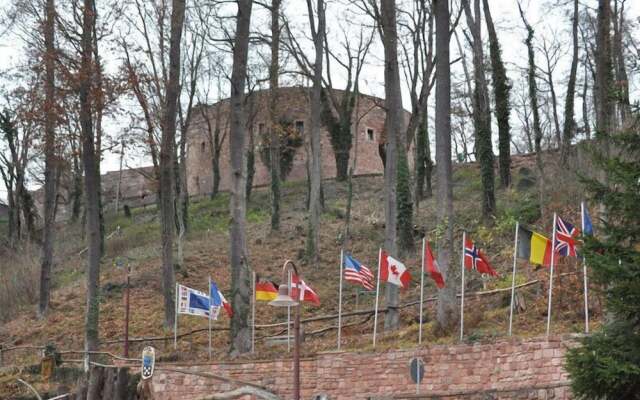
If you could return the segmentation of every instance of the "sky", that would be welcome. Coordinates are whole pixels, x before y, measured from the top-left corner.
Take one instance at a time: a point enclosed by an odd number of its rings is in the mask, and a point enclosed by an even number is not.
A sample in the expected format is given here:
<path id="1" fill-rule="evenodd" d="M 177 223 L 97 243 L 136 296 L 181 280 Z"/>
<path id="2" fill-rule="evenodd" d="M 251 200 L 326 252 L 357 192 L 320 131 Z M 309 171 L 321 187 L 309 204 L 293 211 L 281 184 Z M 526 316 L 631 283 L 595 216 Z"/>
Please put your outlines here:
<path id="1" fill-rule="evenodd" d="M 570 61 L 570 17 L 567 13 L 572 8 L 568 6 L 556 8 L 549 6 L 558 0 L 522 0 L 528 21 L 535 27 L 538 43 L 542 37 L 560 37 L 567 43 L 562 47 L 563 55 L 554 78 L 559 88 L 559 101 L 565 98 L 564 86 Z M 503 59 L 507 64 L 507 73 L 512 80 L 520 75 L 527 62 L 524 41 L 525 33 L 519 13 L 516 0 L 490 0 L 490 5 L 503 53 Z M 383 49 L 376 35 L 367 63 L 362 75 L 361 91 L 384 98 L 383 63 Z M 19 65 L 23 52 L 23 45 L 11 34 L 0 35 L 0 71 L 7 71 Z M 340 26 L 345 25 L 352 29 L 359 24 L 351 13 L 345 13 L 343 4 L 345 0 L 328 3 L 327 27 L 330 37 L 340 32 Z M 302 33 L 308 30 L 307 9 L 303 0 L 285 0 L 285 13 L 290 20 L 295 31 Z M 105 153 L 101 168 L 103 172 L 119 169 L 119 155 L 111 153 Z M 628 18 L 638 20 L 640 16 L 640 1 L 631 0 L 626 3 Z M 149 165 L 150 160 L 137 154 L 126 158 L 126 165 L 133 166 Z M 253 25 L 257 25 L 264 30 L 268 30 L 268 20 L 263 13 L 254 12 L 255 20 Z M 120 121 L 107 121 L 105 125 L 106 132 L 114 134 L 123 129 Z M 106 70 L 119 68 L 119 61 L 114 57 L 105 57 Z M 342 88 L 345 81 L 339 74 L 334 72 L 334 86 Z M 406 108 L 410 108 L 407 86 L 403 85 L 403 101 Z M 0 0 L 0 10 L 5 10 L 14 0 Z M 0 87 L 6 87 L 13 84 L 0 74 Z M 451 41 L 452 60 L 456 58 L 457 50 L 455 40 Z M 595 0 L 581 0 L 581 5 L 595 6 Z M 0 200 L 6 196 L 6 190 L 0 186 Z M 464 16 L 460 19 L 460 27 L 467 29 Z M 365 23 L 370 22 L 365 18 L 359 20 Z M 632 94 L 637 91 L 637 87 L 632 87 Z M 454 72 L 460 66 L 453 65 Z M 486 31 L 482 37 L 486 42 Z M 576 110 L 581 106 L 577 103 Z"/>

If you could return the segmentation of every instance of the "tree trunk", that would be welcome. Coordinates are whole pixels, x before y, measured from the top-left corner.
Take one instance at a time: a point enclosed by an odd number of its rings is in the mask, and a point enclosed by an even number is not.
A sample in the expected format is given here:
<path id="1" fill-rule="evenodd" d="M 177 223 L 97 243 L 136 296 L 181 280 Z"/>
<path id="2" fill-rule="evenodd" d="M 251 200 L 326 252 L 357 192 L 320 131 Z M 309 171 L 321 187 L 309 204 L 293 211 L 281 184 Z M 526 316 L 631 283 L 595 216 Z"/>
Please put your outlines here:
<path id="1" fill-rule="evenodd" d="M 566 161 L 574 134 L 576 125 L 574 115 L 574 104 L 576 85 L 578 61 L 578 21 L 579 15 L 578 0 L 574 0 L 574 8 L 572 24 L 572 59 L 565 103 L 564 118 L 562 140 L 562 154 L 561 161 L 564 165 Z"/>
<path id="2" fill-rule="evenodd" d="M 278 99 L 279 77 L 279 59 L 280 37 L 280 8 L 281 0 L 272 0 L 271 7 L 271 58 L 269 72 L 270 91 L 269 106 L 270 128 L 269 127 L 270 141 L 269 153 L 271 184 L 271 229 L 277 232 L 280 228 L 281 181 L 280 172 L 280 129 L 278 123 Z"/>
<path id="3" fill-rule="evenodd" d="M 612 69 L 611 46 L 610 32 L 611 22 L 611 12 L 609 0 L 599 0 L 598 7 L 596 47 L 597 46 L 595 58 L 596 66 L 596 133 L 599 137 L 604 138 L 610 134 L 613 126 L 613 105 L 610 96 L 610 92 L 612 89 Z"/>
<path id="4" fill-rule="evenodd" d="M 629 80 L 626 68 L 624 53 L 624 45 L 623 41 L 624 33 L 624 25 L 625 21 L 624 12 L 625 1 L 614 0 L 613 25 L 614 29 L 613 40 L 613 55 L 615 71 L 615 79 L 617 87 L 616 93 L 617 103 L 619 110 L 618 114 L 620 119 L 620 126 L 624 127 L 626 121 L 631 113 L 631 109 L 629 95 Z M 618 6 L 620 2 L 620 7 Z"/>
<path id="5" fill-rule="evenodd" d="M 56 184 L 55 137 L 56 114 L 55 105 L 55 60 L 56 56 L 55 43 L 55 25 L 56 13 L 54 0 L 46 0 L 44 13 L 46 17 L 44 29 L 44 35 L 45 51 L 44 55 L 45 73 L 45 125 L 44 129 L 45 139 L 44 151 L 45 155 L 44 190 L 44 217 L 40 284 L 40 292 L 38 308 L 38 317 L 43 317 L 47 312 L 49 307 L 51 272 L 53 261 L 53 252 L 56 196 L 57 190 Z"/>
<path id="6" fill-rule="evenodd" d="M 476 153 L 480 166 L 483 191 L 482 198 L 482 211 L 483 217 L 487 222 L 495 215 L 496 209 L 494 182 L 494 158 L 491 137 L 491 122 L 487 83 L 484 71 L 484 60 L 481 33 L 481 18 L 479 0 L 474 0 L 474 10 L 475 18 L 471 13 L 470 0 L 464 0 L 464 9 L 467 21 L 472 34 L 473 40 L 472 46 L 473 50 L 474 81 L 473 100 L 473 118 L 476 137 Z"/>
<path id="7" fill-rule="evenodd" d="M 449 13 L 448 0 L 434 0 L 436 27 L 436 107 L 435 114 L 437 197 L 437 225 L 443 228 L 443 234 L 437 238 L 438 266 L 444 278 L 448 283 L 446 287 L 438 291 L 437 312 L 436 316 L 439 328 L 443 331 L 449 331 L 454 325 L 457 320 L 457 309 L 456 296 L 457 286 L 455 265 L 453 261 L 453 199 L 451 153 L 451 84 L 449 43 L 450 39 L 449 24 Z"/>
<path id="8" fill-rule="evenodd" d="M 245 102 L 245 85 L 247 73 L 249 34 L 252 6 L 252 0 L 238 0 L 238 8 L 236 20 L 236 31 L 233 54 L 233 63 L 231 81 L 231 100 L 230 147 L 231 190 L 230 211 L 231 215 L 230 234 L 230 248 L 232 287 L 231 301 L 234 311 L 231 321 L 230 337 L 232 353 L 245 353 L 251 350 L 251 335 L 249 325 L 250 302 L 251 296 L 251 281 L 246 243 L 246 140 L 247 132 Z"/>
<path id="9" fill-rule="evenodd" d="M 519 8 L 520 14 L 527 31 L 527 37 L 525 41 L 528 52 L 528 70 L 527 74 L 528 84 L 528 91 L 533 120 L 534 139 L 536 156 L 536 163 L 538 175 L 539 191 L 539 205 L 542 215 L 544 215 L 544 197 L 545 187 L 544 170 L 542 158 L 542 149 L 541 144 L 543 135 L 540 123 L 538 100 L 538 93 L 536 77 L 536 73 L 535 54 L 533 45 L 534 31 L 527 21 L 524 14 L 523 10 Z"/>
<path id="10" fill-rule="evenodd" d="M 162 133 L 160 155 L 160 178 L 159 182 L 161 234 L 162 246 L 162 285 L 164 300 L 164 310 L 165 314 L 164 323 L 166 328 L 172 327 L 175 319 L 175 276 L 173 256 L 173 249 L 175 222 L 175 172 L 174 165 L 177 110 L 177 101 L 180 93 L 181 55 L 180 48 L 185 15 L 185 0 L 172 0 L 171 25 L 169 59 L 169 78 L 166 84 L 166 90 L 162 128 Z"/>
<path id="11" fill-rule="evenodd" d="M 85 351 L 98 351 L 99 341 L 99 293 L 101 246 L 100 207 L 100 176 L 98 170 L 99 161 L 95 146 L 95 139 L 92 115 L 92 83 L 95 79 L 92 65 L 93 43 L 92 38 L 96 15 L 93 0 L 83 0 L 83 26 L 81 42 L 81 60 L 79 89 L 80 119 L 82 142 L 82 152 L 84 171 L 84 186 L 86 205 L 86 234 L 88 249 L 87 253 L 86 282 L 87 293 L 85 319 Z M 95 357 L 85 353 L 85 370 L 89 366 L 88 362 Z"/>
<path id="12" fill-rule="evenodd" d="M 511 182 L 511 176 L 510 167 L 511 163 L 510 152 L 511 135 L 510 131 L 509 118 L 510 113 L 509 94 L 511 88 L 507 76 L 502 57 L 501 49 L 489 7 L 488 0 L 483 0 L 483 5 L 486 23 L 489 36 L 489 42 L 492 73 L 492 78 L 495 101 L 495 111 L 498 127 L 499 168 L 501 183 L 503 187 L 508 187 Z"/>
<path id="13" fill-rule="evenodd" d="M 408 202 L 411 210 L 411 196 L 409 186 L 401 188 L 408 190 L 409 198 L 401 196 L 400 189 L 400 183 L 408 185 L 408 171 L 404 135 L 404 125 L 397 50 L 396 1 L 392 0 L 382 0 L 380 8 L 380 22 L 384 49 L 385 65 L 384 79 L 385 83 L 385 92 L 386 118 L 385 122 L 386 136 L 385 197 L 385 248 L 390 255 L 398 256 L 399 250 L 409 244 L 405 242 L 397 246 L 396 237 L 399 232 L 401 241 L 406 238 L 406 233 L 400 225 L 401 201 Z M 399 312 L 397 308 L 399 301 L 398 287 L 393 284 L 386 284 L 385 303 L 389 310 L 385 316 L 385 330 L 396 330 L 399 325 Z M 410 214 L 403 222 L 411 222 Z M 406 207 L 402 211 L 407 212 Z"/>
<path id="14" fill-rule="evenodd" d="M 313 85 L 311 93 L 310 132 L 310 150 L 311 154 L 310 173 L 309 212 L 309 223 L 307 239 L 307 257 L 313 264 L 317 265 L 319 254 L 319 236 L 321 205 L 321 144 L 322 72 L 324 49 L 325 15 L 325 9 L 324 0 L 317 0 L 317 30 L 313 14 L 313 8 L 311 0 L 307 0 L 307 5 L 315 51 L 315 58 L 313 68 Z"/>

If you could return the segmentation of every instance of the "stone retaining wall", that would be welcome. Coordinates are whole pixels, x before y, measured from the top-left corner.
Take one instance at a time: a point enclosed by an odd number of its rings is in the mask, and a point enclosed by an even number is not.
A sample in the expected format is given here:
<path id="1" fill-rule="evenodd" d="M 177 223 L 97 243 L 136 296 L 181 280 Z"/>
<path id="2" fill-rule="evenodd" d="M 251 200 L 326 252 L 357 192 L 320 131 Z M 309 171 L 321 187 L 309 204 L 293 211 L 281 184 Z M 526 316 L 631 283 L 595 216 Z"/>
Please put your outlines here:
<path id="1" fill-rule="evenodd" d="M 567 374 L 564 369 L 564 355 L 567 348 L 576 344 L 575 340 L 569 337 L 553 337 L 548 340 L 539 338 L 524 340 L 516 339 L 487 344 L 440 345 L 426 346 L 418 349 L 385 351 L 377 353 L 353 352 L 333 352 L 321 353 L 301 361 L 302 399 L 311 399 L 320 394 L 326 394 L 331 399 L 432 398 L 485 399 L 557 399 L 562 400 L 571 398 Z M 176 365 L 172 367 L 198 372 L 212 373 L 264 385 L 286 399 L 290 399 L 292 392 L 292 363 L 290 359 L 237 363 L 219 363 L 195 365 Z M 159 400 L 188 400 L 200 398 L 205 395 L 233 389 L 232 385 L 202 377 L 158 370 L 154 377 L 154 388 Z M 420 386 L 420 396 L 416 397 L 416 388 L 409 378 L 409 362 L 415 356 L 422 357 L 426 364 L 424 381 Z"/>

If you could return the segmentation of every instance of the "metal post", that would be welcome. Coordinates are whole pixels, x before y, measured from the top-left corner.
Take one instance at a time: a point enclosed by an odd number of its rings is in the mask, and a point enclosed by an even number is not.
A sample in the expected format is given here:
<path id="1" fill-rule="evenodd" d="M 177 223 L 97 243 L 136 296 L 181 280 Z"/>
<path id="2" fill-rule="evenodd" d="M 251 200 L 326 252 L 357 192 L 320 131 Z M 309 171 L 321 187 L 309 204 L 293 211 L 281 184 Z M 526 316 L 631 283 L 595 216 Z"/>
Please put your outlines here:
<path id="1" fill-rule="evenodd" d="M 178 289 L 179 285 L 176 281 L 175 289 L 174 287 L 175 293 L 175 302 L 174 309 L 175 307 L 174 322 L 174 350 L 178 349 L 177 348 L 177 339 L 178 317 L 179 313 L 178 315 L 179 294 L 179 290 Z"/>
<path id="2" fill-rule="evenodd" d="M 126 276 L 125 281 L 125 315 L 124 346 L 124 357 L 127 358 L 129 357 L 129 325 L 130 303 L 130 267 L 128 261 L 125 269 Z"/>
<path id="3" fill-rule="evenodd" d="M 339 276 L 340 274 L 339 283 L 339 299 L 338 318 L 337 341 L 337 349 L 340 350 L 341 348 L 341 319 L 342 305 L 343 273 L 344 255 L 344 251 L 342 248 L 340 255 L 340 261 Z"/>
<path id="4" fill-rule="evenodd" d="M 382 250 L 380 247 L 379 252 L 379 257 L 377 277 L 376 296 L 375 302 L 374 321 L 373 344 L 374 349 L 376 344 L 377 328 L 378 312 L 379 298 L 380 276 L 380 270 L 381 262 Z"/>
<path id="5" fill-rule="evenodd" d="M 513 310 L 514 306 L 515 290 L 515 279 L 516 275 L 517 255 L 518 238 L 519 228 L 519 222 L 516 222 L 516 228 L 514 244 L 513 268 L 512 273 L 512 283 L 511 298 L 510 311 L 509 324 L 508 335 L 511 336 L 512 334 Z"/>
<path id="6" fill-rule="evenodd" d="M 465 256 L 466 236 L 466 232 L 463 230 L 462 250 L 461 261 L 461 305 L 460 328 L 460 341 L 464 340 L 463 339 L 464 331 L 464 311 L 465 281 L 465 271 L 464 262 Z"/>
<path id="7" fill-rule="evenodd" d="M 294 385 L 293 389 L 294 393 L 294 400 L 300 400 L 300 312 L 301 304 L 295 306 L 294 331 L 294 352 L 293 356 L 294 360 Z"/>
<path id="8" fill-rule="evenodd" d="M 583 255 L 583 273 L 584 295 L 584 304 L 585 326 L 585 333 L 589 334 L 589 322 L 588 299 L 588 281 L 587 270 L 586 259 Z M 581 202 L 581 218 L 582 232 L 584 236 L 585 222 L 585 206 L 584 202 Z"/>
<path id="9" fill-rule="evenodd" d="M 287 351 L 290 352 L 291 350 L 291 308 L 289 305 L 287 308 Z M 288 274 L 288 283 L 287 281 L 288 289 L 288 293 L 291 293 L 292 287 L 292 279 L 291 272 L 289 269 Z"/>
<path id="10" fill-rule="evenodd" d="M 552 251 L 550 265 L 550 278 L 549 282 L 548 303 L 548 311 L 547 326 L 546 335 L 548 339 L 550 332 L 551 317 L 552 301 L 552 290 L 554 269 L 555 255 L 555 248 L 556 230 L 557 214 L 554 212 L 553 223 L 552 245 L 551 247 Z"/>
<path id="11" fill-rule="evenodd" d="M 252 334 L 251 351 L 252 355 L 255 351 L 255 325 L 256 303 L 256 279 L 257 279 L 255 271 L 252 271 L 253 286 L 252 303 Z"/>
<path id="12" fill-rule="evenodd" d="M 420 274 L 421 278 L 420 281 L 420 294 L 419 317 L 419 331 L 418 344 L 422 344 L 422 336 L 423 314 L 423 310 L 424 288 L 424 264 L 425 246 L 426 238 L 423 238 L 422 245 L 422 258 Z M 418 394 L 418 388 L 417 391 Z"/>
<path id="13" fill-rule="evenodd" d="M 208 309 L 209 307 L 208 313 L 209 311 L 208 326 L 208 359 L 211 360 L 212 356 L 212 314 L 212 307 L 211 300 L 212 302 L 211 293 L 211 279 L 209 276 L 209 287 L 208 291 L 209 297 L 209 302 Z"/>

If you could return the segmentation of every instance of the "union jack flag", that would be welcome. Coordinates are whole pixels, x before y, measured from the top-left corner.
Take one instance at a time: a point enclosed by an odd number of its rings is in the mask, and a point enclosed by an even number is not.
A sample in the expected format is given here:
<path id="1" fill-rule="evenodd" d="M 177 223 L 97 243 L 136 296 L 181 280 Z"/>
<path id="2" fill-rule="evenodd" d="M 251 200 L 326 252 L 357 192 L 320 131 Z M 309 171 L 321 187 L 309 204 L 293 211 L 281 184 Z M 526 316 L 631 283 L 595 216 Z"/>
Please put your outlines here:
<path id="1" fill-rule="evenodd" d="M 579 235 L 579 230 L 571 224 L 565 221 L 561 217 L 557 217 L 556 224 L 556 236 L 554 246 L 555 250 L 559 255 L 577 257 L 576 246 L 576 239 Z"/>
<path id="2" fill-rule="evenodd" d="M 491 267 L 488 261 L 485 256 L 475 244 L 474 242 L 467 238 L 465 239 L 464 264 L 467 269 L 473 269 L 477 271 L 482 274 L 487 274 L 493 276 L 498 276 L 497 272 Z"/>
<path id="3" fill-rule="evenodd" d="M 356 284 L 362 285 L 366 289 L 370 291 L 374 289 L 373 280 L 374 277 L 370 269 L 351 256 L 345 253 L 344 258 L 344 277 L 346 281 Z"/>

